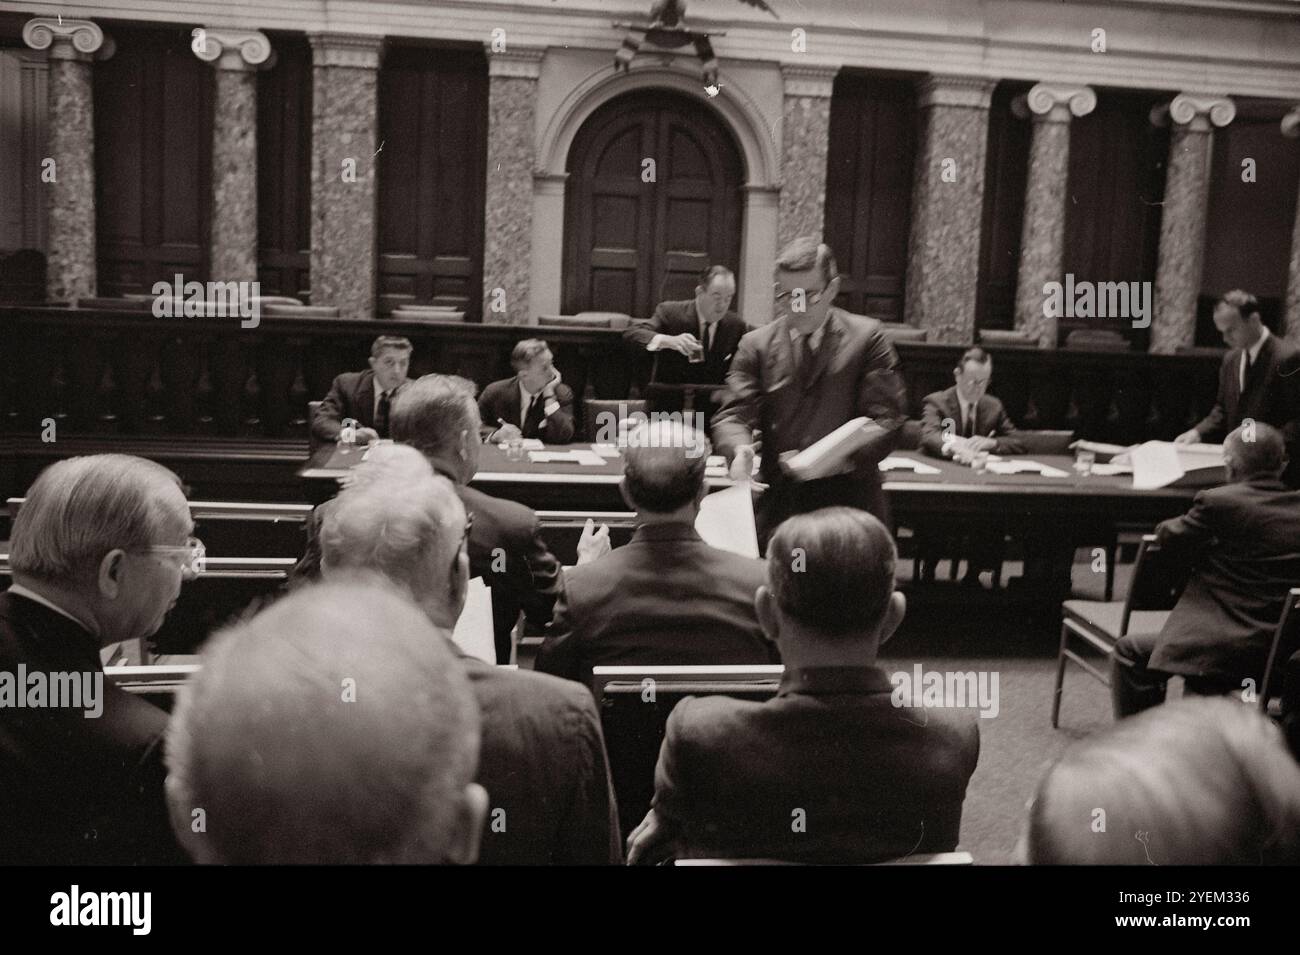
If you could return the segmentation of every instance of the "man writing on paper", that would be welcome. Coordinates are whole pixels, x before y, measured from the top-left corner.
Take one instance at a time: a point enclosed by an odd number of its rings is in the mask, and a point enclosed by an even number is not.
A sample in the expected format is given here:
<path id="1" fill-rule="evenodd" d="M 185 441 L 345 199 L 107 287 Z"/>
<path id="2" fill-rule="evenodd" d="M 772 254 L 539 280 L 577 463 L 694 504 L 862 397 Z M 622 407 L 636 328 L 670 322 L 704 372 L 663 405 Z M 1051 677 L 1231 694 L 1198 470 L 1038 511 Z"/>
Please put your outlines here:
<path id="1" fill-rule="evenodd" d="M 1201 422 L 1175 439 L 1177 445 L 1204 442 L 1217 443 L 1248 419 L 1266 423 L 1282 430 L 1291 464 L 1284 478 L 1290 486 L 1300 486 L 1300 355 L 1292 345 L 1272 334 L 1261 322 L 1257 297 L 1241 290 L 1234 290 L 1225 294 L 1214 310 L 1213 320 L 1229 349 L 1220 368 L 1218 393 L 1215 406 Z"/>
<path id="2" fill-rule="evenodd" d="M 983 451 L 1004 455 L 1023 454 L 1025 447 L 1000 400 L 987 393 L 993 367 L 992 358 L 983 348 L 973 347 L 964 352 L 954 372 L 955 386 L 926 396 L 923 414 L 921 448 L 933 457 L 949 457 L 965 463 L 975 454 Z"/>
<path id="3" fill-rule="evenodd" d="M 904 416 L 905 394 L 896 353 L 883 334 L 881 322 L 832 307 L 840 285 L 833 251 L 814 237 L 800 237 L 789 244 L 777 258 L 775 276 L 776 319 L 744 335 L 728 376 L 726 399 L 713 424 L 714 443 L 729 461 L 732 480 L 749 480 L 755 453 L 755 432 L 762 430 L 762 480 L 769 488 L 759 501 L 758 534 L 763 547 L 774 528 L 788 516 L 838 504 L 868 511 L 888 523 L 878 464 L 895 447 Z M 859 416 L 871 418 L 879 429 L 870 440 L 847 457 L 836 474 L 801 482 L 782 462 Z"/>
<path id="4" fill-rule="evenodd" d="M 491 383 L 484 390 L 478 402 L 486 440 L 493 444 L 515 438 L 538 439 L 549 444 L 565 444 L 572 440 L 574 432 L 573 408 L 574 398 L 572 389 L 562 383 L 560 373 L 554 366 L 552 354 L 546 342 L 538 339 L 525 339 L 516 344 L 511 355 L 511 363 L 517 373 L 514 377 Z"/>

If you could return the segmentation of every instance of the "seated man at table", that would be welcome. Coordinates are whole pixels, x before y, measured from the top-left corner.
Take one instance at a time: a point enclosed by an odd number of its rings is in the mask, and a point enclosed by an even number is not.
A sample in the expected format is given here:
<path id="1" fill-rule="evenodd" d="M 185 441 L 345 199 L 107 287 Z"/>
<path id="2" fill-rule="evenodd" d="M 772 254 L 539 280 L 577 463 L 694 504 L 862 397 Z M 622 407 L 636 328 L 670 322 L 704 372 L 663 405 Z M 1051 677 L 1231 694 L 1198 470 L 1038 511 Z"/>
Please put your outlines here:
<path id="1" fill-rule="evenodd" d="M 629 839 L 629 863 L 655 863 L 669 856 L 765 858 L 814 863 L 870 863 L 917 853 L 952 851 L 957 846 L 964 795 L 979 754 L 978 716 L 968 709 L 919 707 L 919 687 L 910 693 L 877 664 L 878 649 L 903 620 L 906 599 L 894 589 L 896 553 L 892 535 L 875 517 L 857 510 L 837 506 L 790 518 L 772 535 L 767 558 L 768 583 L 756 593 L 757 613 L 765 632 L 777 642 L 786 668 L 777 697 L 762 703 L 719 696 L 683 699 L 671 712 L 657 766 L 653 807 Z"/>
<path id="2" fill-rule="evenodd" d="M 482 578 L 491 590 L 498 664 L 510 663 L 513 631 L 521 611 L 534 626 L 544 627 L 551 622 L 552 610 L 561 585 L 560 564 L 542 539 L 537 514 L 526 506 L 489 495 L 468 486 L 476 472 L 482 447 L 479 437 L 481 425 L 474 384 L 464 378 L 430 374 L 408 384 L 393 407 L 392 429 L 394 440 L 411 445 L 424 454 L 436 472 L 453 481 L 466 510 L 474 516 L 468 545 L 472 574 Z"/>
<path id="3" fill-rule="evenodd" d="M 520 438 L 540 440 L 548 444 L 566 444 L 574 438 L 573 390 L 562 383 L 559 371 L 554 367 L 552 354 L 546 342 L 538 339 L 525 339 L 516 344 L 511 355 L 511 364 L 517 370 L 514 377 L 488 384 L 479 400 L 479 409 L 488 441 L 494 443 Z"/>
<path id="4" fill-rule="evenodd" d="M 342 373 L 335 378 L 327 395 L 315 411 L 312 423 L 312 433 L 319 441 L 338 441 L 345 422 L 352 422 L 352 432 L 358 445 L 389 437 L 389 424 L 392 402 L 406 381 L 412 348 L 410 341 L 403 337 L 379 336 L 372 344 L 368 371 Z"/>
<path id="5" fill-rule="evenodd" d="M 547 675 L 492 666 L 456 652 L 479 704 L 483 722 L 478 782 L 487 789 L 491 806 L 482 841 L 481 864 L 616 864 L 623 861 L 600 720 L 592 695 L 581 686 Z M 465 547 L 467 515 L 451 484 L 442 477 L 427 477 L 412 483 L 377 482 L 343 492 L 322 529 L 322 567 L 327 581 L 358 573 L 376 573 L 397 587 L 419 607 L 444 640 L 449 640 L 464 606 L 470 575 Z"/>
<path id="6" fill-rule="evenodd" d="M 566 570 L 552 625 L 535 664 L 536 669 L 589 684 L 593 665 L 765 664 L 779 662 L 774 646 L 765 639 L 754 609 L 754 593 L 765 580 L 764 562 L 709 546 L 693 527 L 701 502 L 709 490 L 704 480 L 708 449 L 707 437 L 680 423 L 641 424 L 630 434 L 625 452 L 622 497 L 637 514 L 637 527 L 630 542 L 589 563 Z"/>
<path id="7" fill-rule="evenodd" d="M 1198 687 L 1213 691 L 1240 690 L 1249 678 L 1258 691 L 1273 636 L 1289 589 L 1300 584 L 1300 491 L 1287 490 L 1280 478 L 1287 462 L 1282 434 L 1265 423 L 1253 423 L 1231 432 L 1224 443 L 1225 470 L 1229 484 L 1199 492 L 1188 514 L 1161 523 L 1155 531 L 1164 549 L 1173 557 L 1184 555 L 1195 561 L 1189 582 L 1159 634 L 1127 634 L 1116 643 L 1111 660 L 1111 683 L 1115 717 L 1120 718 L 1162 703 L 1170 676 L 1182 675 Z"/>
<path id="8" fill-rule="evenodd" d="M 992 357 L 982 348 L 974 347 L 965 350 L 954 372 L 955 385 L 945 390 L 932 393 L 925 397 L 922 428 L 921 447 L 928 455 L 956 459 L 964 463 L 980 451 L 1003 455 L 1023 454 L 1025 448 L 1001 401 L 987 392 L 993 369 Z"/>
<path id="9" fill-rule="evenodd" d="M 656 362 L 655 384 L 712 384 L 714 388 L 703 388 L 698 393 L 693 407 L 708 417 L 721 401 L 721 390 L 739 341 L 748 329 L 744 321 L 730 309 L 736 289 L 735 275 L 723 265 L 711 265 L 701 273 L 693 299 L 660 302 L 651 319 L 633 321 L 622 335 L 626 344 L 653 354 Z M 648 405 L 649 410 L 671 411 L 684 409 L 684 394 L 650 387 Z"/>

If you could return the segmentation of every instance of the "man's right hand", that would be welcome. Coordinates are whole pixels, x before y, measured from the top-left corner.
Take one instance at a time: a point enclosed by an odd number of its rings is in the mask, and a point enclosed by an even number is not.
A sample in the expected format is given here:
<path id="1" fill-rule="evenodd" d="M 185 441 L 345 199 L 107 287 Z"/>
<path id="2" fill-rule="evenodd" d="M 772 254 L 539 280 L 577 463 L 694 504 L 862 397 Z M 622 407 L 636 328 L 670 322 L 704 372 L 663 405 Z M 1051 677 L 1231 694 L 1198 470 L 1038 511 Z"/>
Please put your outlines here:
<path id="1" fill-rule="evenodd" d="M 694 335 L 690 333 L 683 333 L 675 336 L 666 336 L 661 343 L 661 347 L 673 350 L 689 358 L 692 353 L 697 351 L 702 347 Z"/>
<path id="2" fill-rule="evenodd" d="M 376 430 L 366 427 L 360 427 L 355 430 L 355 442 L 358 444 L 368 444 L 378 440 L 379 436 Z"/>
<path id="3" fill-rule="evenodd" d="M 1177 445 L 1182 445 L 1200 443 L 1201 439 L 1199 432 L 1195 429 L 1190 429 L 1175 438 L 1173 443 Z"/>
<path id="4" fill-rule="evenodd" d="M 489 436 L 489 442 L 494 444 L 522 438 L 522 431 L 516 426 L 512 424 L 503 424 Z"/>

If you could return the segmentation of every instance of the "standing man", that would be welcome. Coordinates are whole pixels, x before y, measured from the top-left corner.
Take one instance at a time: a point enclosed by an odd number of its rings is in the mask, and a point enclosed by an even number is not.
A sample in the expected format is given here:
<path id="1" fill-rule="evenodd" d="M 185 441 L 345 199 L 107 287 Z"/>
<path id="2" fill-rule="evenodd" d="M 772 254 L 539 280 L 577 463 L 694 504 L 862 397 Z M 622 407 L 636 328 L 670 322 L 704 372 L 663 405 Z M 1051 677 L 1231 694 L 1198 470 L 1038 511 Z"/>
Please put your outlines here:
<path id="1" fill-rule="evenodd" d="M 574 396 L 572 389 L 562 383 L 559 371 L 554 367 L 553 356 L 546 342 L 538 339 L 525 339 L 516 344 L 511 355 L 511 363 L 517 372 L 514 377 L 489 384 L 484 390 L 479 400 L 480 415 L 484 424 L 487 440 L 494 443 L 517 438 L 539 439 L 548 444 L 566 444 L 572 440 L 574 432 L 573 409 Z"/>
<path id="2" fill-rule="evenodd" d="M 1175 443 L 1219 442 L 1249 418 L 1281 429 L 1292 462 L 1286 476 L 1290 486 L 1300 485 L 1300 385 L 1300 357 L 1293 346 L 1272 334 L 1262 323 L 1256 296 L 1241 290 L 1233 290 L 1224 295 L 1214 310 L 1213 320 L 1229 349 L 1220 368 L 1218 393 L 1215 406 L 1201 422 L 1175 439 Z"/>
<path id="3" fill-rule="evenodd" d="M 319 441 L 338 441 L 344 420 L 351 419 L 357 423 L 355 433 L 357 443 L 368 443 L 389 436 L 389 418 L 392 400 L 407 380 L 412 344 L 406 337 L 380 336 L 372 344 L 369 371 L 342 373 L 335 378 L 329 392 L 313 415 L 312 432 Z"/>
<path id="4" fill-rule="evenodd" d="M 721 387 L 724 383 L 739 341 L 748 329 L 743 320 L 730 310 L 736 288 L 735 277 L 731 270 L 721 265 L 711 265 L 701 273 L 694 299 L 660 302 L 651 319 L 634 321 L 624 333 L 624 341 L 633 347 L 642 348 L 655 355 L 656 370 L 651 384 L 701 384 L 718 386 L 704 389 L 705 396 L 695 407 L 711 417 L 721 399 Z M 650 388 L 650 410 L 672 411 L 683 409 L 683 394 Z"/>
<path id="5" fill-rule="evenodd" d="M 728 458 L 732 480 L 750 480 L 755 452 L 755 432 L 762 430 L 762 480 L 769 488 L 760 500 L 757 518 L 761 545 L 787 516 L 838 504 L 868 511 L 888 524 L 878 464 L 895 446 L 904 417 L 905 394 L 896 353 L 884 335 L 879 321 L 837 309 L 832 304 L 839 290 L 839 277 L 832 250 L 812 236 L 793 240 L 777 258 L 775 294 L 777 316 L 772 323 L 747 333 L 742 339 L 728 377 L 726 399 L 713 424 L 714 445 Z M 871 418 L 884 432 L 853 454 L 844 472 L 802 482 L 784 469 L 782 458 L 806 448 L 859 415 Z"/>

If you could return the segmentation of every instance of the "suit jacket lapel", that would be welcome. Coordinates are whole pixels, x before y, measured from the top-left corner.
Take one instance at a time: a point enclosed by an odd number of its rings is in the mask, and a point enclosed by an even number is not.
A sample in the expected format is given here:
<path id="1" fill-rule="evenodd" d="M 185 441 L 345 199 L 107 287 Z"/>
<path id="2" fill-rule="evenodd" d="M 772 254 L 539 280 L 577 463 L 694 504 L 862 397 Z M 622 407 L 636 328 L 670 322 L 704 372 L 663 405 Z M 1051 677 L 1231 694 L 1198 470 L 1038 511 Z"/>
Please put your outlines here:
<path id="1" fill-rule="evenodd" d="M 815 352 L 812 370 L 800 368 L 803 391 L 807 392 L 814 388 L 827 366 L 839 344 L 840 331 L 838 319 L 833 308 L 826 320 L 821 341 Z"/>

